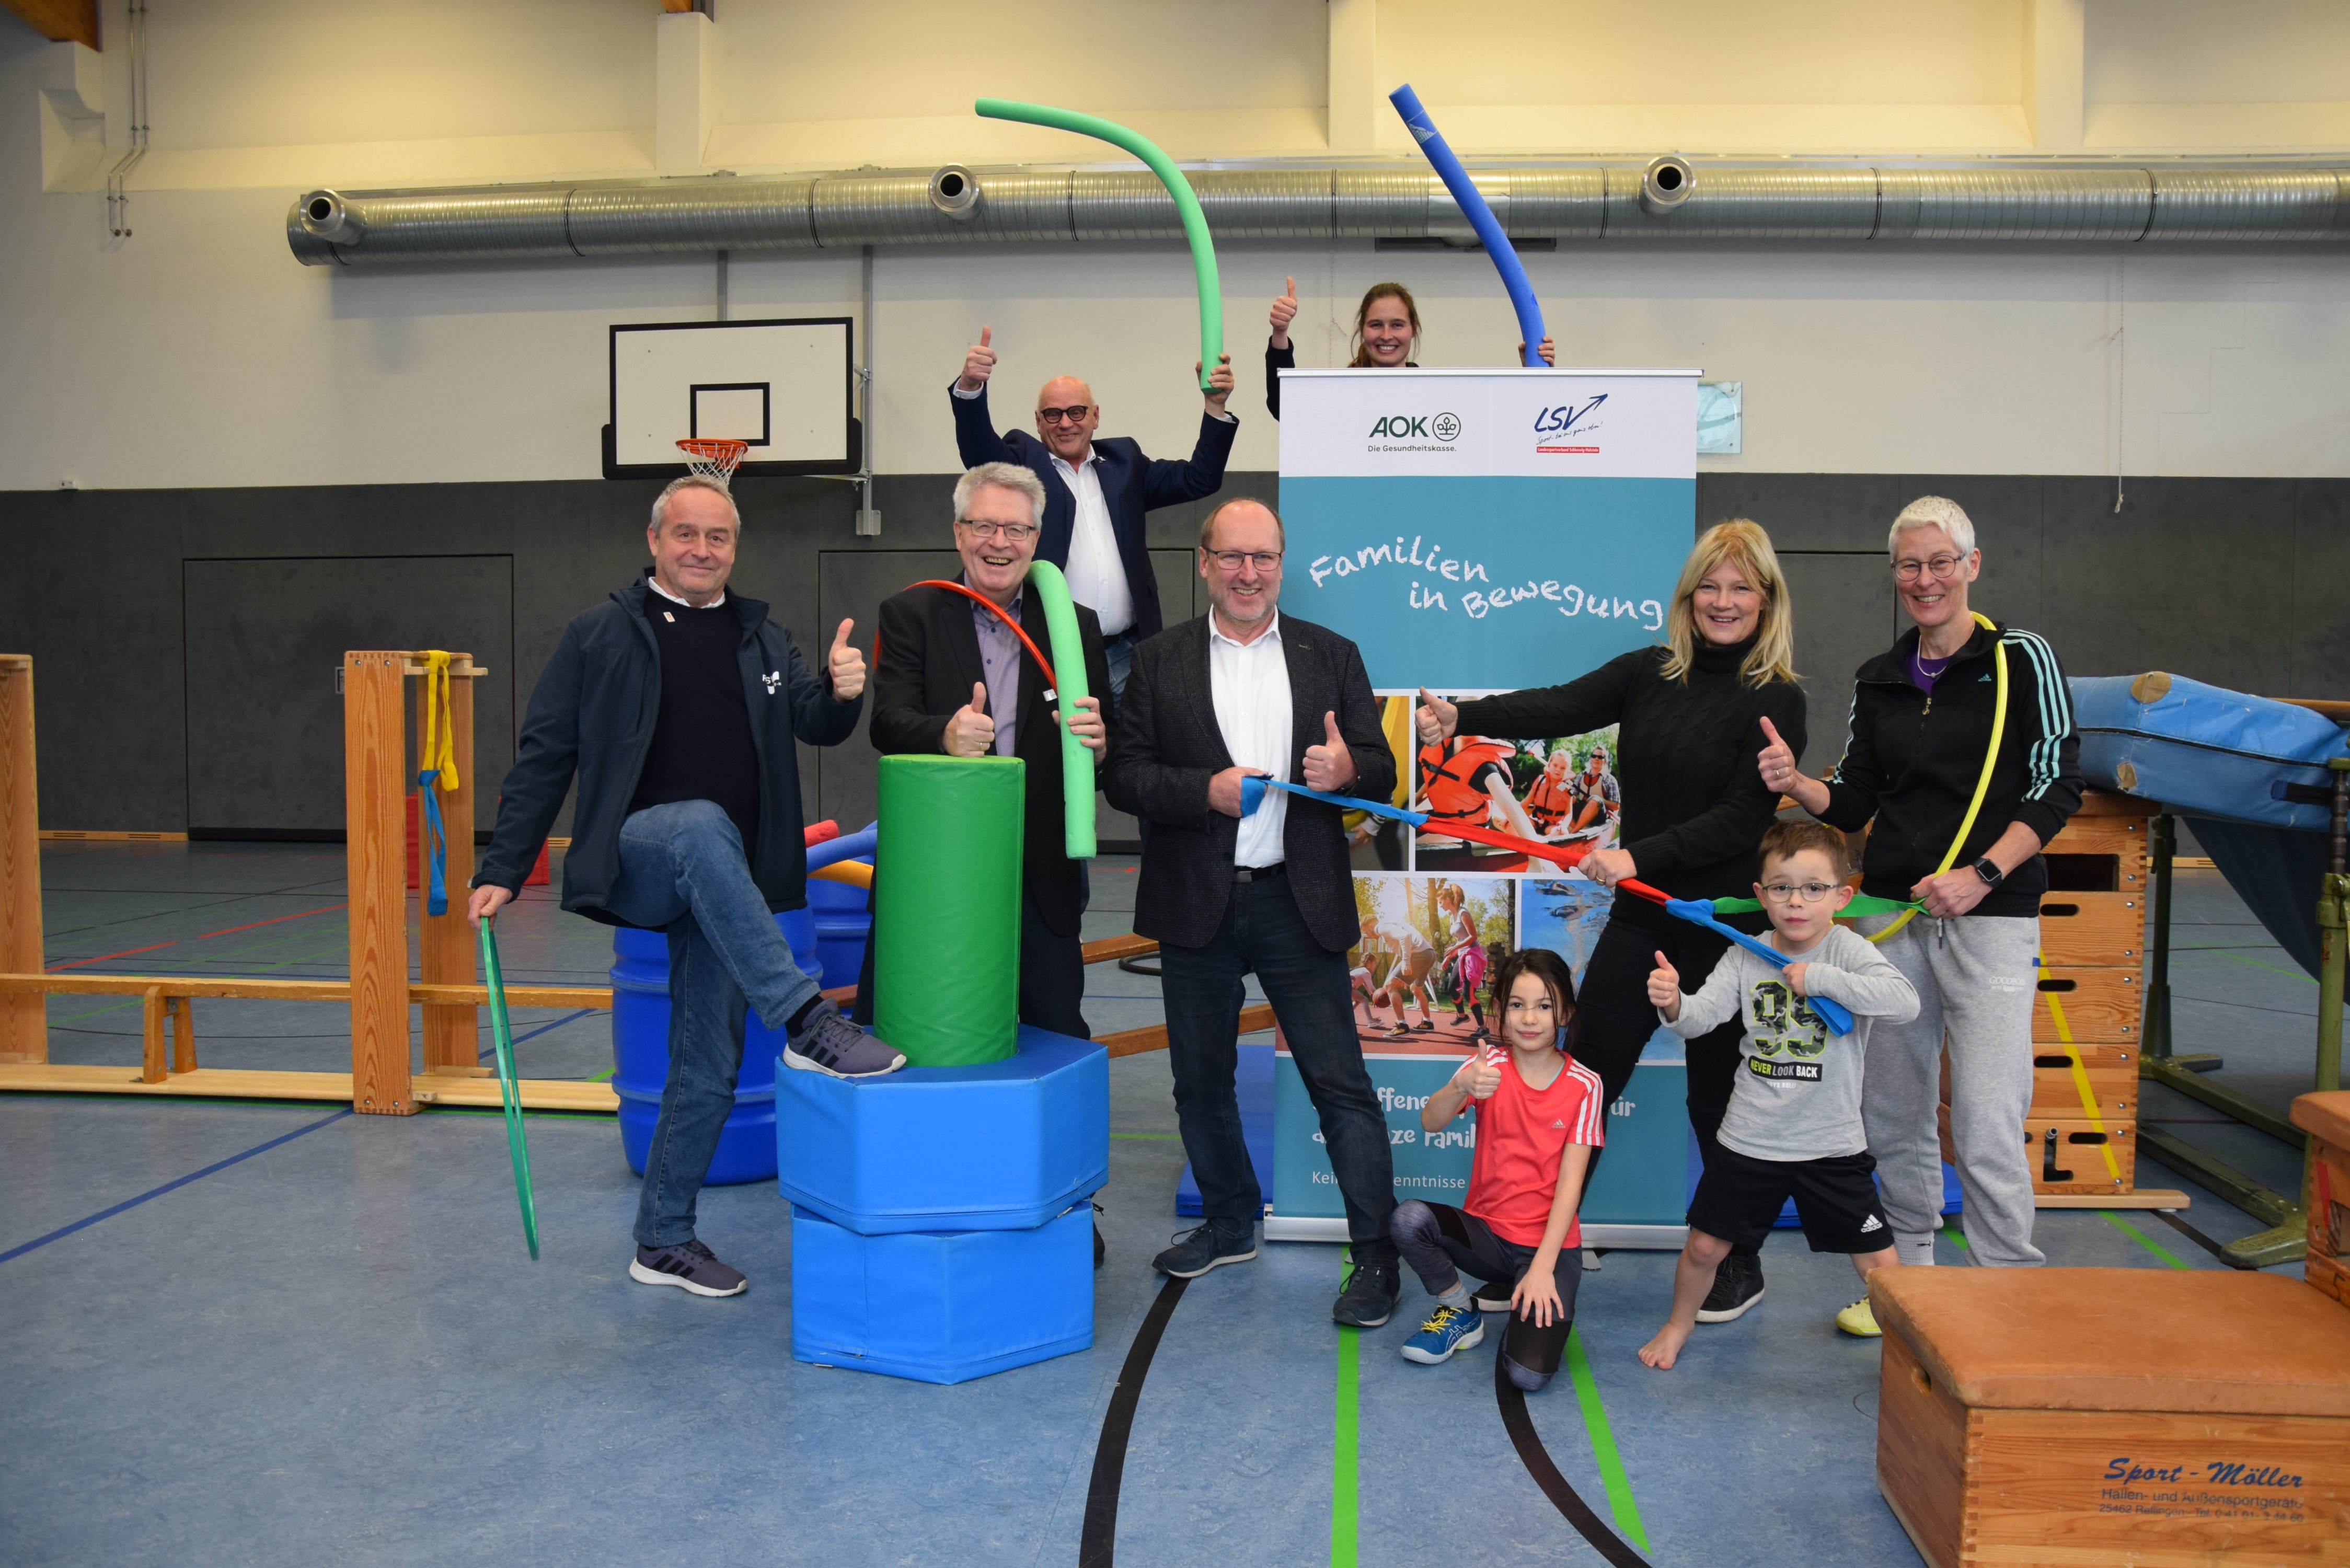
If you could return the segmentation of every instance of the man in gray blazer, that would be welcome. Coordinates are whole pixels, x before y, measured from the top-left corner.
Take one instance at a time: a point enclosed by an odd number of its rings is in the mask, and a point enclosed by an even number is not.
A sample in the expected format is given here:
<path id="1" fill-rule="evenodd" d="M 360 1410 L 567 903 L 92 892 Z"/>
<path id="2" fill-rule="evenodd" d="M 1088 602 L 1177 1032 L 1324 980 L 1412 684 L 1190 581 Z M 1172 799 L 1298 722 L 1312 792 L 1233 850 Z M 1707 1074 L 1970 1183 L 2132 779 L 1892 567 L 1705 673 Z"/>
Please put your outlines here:
<path id="1" fill-rule="evenodd" d="M 1204 1223 L 1153 1260 L 1159 1272 L 1184 1279 L 1254 1257 L 1263 1192 L 1243 1141 L 1236 1098 L 1237 1025 L 1245 973 L 1257 973 L 1316 1111 L 1348 1222 L 1354 1267 L 1332 1314 L 1338 1323 L 1370 1328 L 1387 1322 L 1399 1292 L 1398 1260 L 1387 1229 L 1394 1206 L 1388 1133 L 1356 1037 L 1347 954 L 1360 934 L 1340 809 L 1270 789 L 1255 811 L 1243 816 L 1241 779 L 1253 773 L 1328 792 L 1388 799 L 1396 772 L 1358 649 L 1343 636 L 1278 613 L 1284 539 L 1280 518 L 1260 502 L 1240 499 L 1222 505 L 1203 524 L 1198 564 L 1212 608 L 1140 644 L 1118 712 L 1104 787 L 1112 805 L 1150 823 L 1137 893 L 1135 931 L 1161 942 L 1162 983 L 1180 1128 L 1201 1195 Z"/>

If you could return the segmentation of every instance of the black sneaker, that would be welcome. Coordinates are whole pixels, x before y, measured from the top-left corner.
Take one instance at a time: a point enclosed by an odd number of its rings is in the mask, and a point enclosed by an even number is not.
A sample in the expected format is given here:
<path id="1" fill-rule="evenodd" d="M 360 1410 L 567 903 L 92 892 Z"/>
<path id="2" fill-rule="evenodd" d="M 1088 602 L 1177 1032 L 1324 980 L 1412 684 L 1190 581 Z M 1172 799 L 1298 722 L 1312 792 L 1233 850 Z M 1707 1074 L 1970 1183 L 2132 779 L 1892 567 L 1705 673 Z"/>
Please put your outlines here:
<path id="1" fill-rule="evenodd" d="M 884 1075 L 905 1065 L 905 1056 L 851 1023 L 830 1000 L 819 1000 L 798 1032 L 789 1036 L 782 1059 L 791 1068 L 847 1078 Z"/>
<path id="2" fill-rule="evenodd" d="M 1151 1266 L 1160 1273 L 1176 1278 L 1193 1279 L 1221 1265 L 1254 1260 L 1258 1254 L 1253 1226 L 1247 1235 L 1237 1238 L 1222 1234 L 1211 1221 L 1181 1236 L 1155 1257 Z"/>
<path id="3" fill-rule="evenodd" d="M 1397 1262 L 1356 1262 L 1332 1311 L 1333 1320 L 1341 1324 L 1361 1328 L 1375 1328 L 1388 1323 L 1399 1294 L 1399 1271 Z"/>
<path id="4" fill-rule="evenodd" d="M 1698 1323 L 1722 1323 L 1736 1320 L 1765 1294 L 1763 1279 L 1757 1256 L 1733 1252 L 1725 1256 L 1718 1268 L 1713 1286 L 1695 1316 Z"/>
<path id="5" fill-rule="evenodd" d="M 677 1286 L 692 1293 L 711 1297 L 727 1297 L 741 1294 L 748 1288 L 745 1275 L 720 1261 L 697 1239 L 681 1244 L 659 1248 L 638 1247 L 629 1272 L 632 1279 L 642 1283 Z"/>
<path id="6" fill-rule="evenodd" d="M 1509 1282 L 1497 1281 L 1482 1283 L 1472 1292 L 1471 1303 L 1481 1314 L 1503 1314 L 1512 1310 L 1513 1286 Z"/>

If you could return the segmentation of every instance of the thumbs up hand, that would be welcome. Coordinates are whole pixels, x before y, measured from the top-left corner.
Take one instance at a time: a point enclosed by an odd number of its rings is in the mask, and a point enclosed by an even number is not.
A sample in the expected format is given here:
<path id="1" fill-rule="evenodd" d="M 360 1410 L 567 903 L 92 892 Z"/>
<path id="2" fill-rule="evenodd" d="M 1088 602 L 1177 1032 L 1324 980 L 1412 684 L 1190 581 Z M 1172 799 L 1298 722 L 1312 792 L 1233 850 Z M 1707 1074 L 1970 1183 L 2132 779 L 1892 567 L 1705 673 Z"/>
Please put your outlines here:
<path id="1" fill-rule="evenodd" d="M 845 618 L 839 625 L 827 653 L 827 670 L 835 701 L 846 701 L 860 697 L 866 680 L 866 666 L 861 651 L 849 642 L 854 621 Z"/>
<path id="2" fill-rule="evenodd" d="M 1357 769 L 1352 754 L 1340 732 L 1334 712 L 1325 711 L 1326 736 L 1323 744 L 1309 747 L 1305 753 L 1303 769 L 1305 782 L 1309 788 L 1325 793 L 1339 793 L 1352 784 L 1357 776 Z"/>
<path id="3" fill-rule="evenodd" d="M 1796 766 L 1794 753 L 1768 717 L 1760 719 L 1760 726 L 1767 743 L 1757 754 L 1758 771 L 1764 787 L 1791 797 L 1806 811 L 1817 816 L 1829 805 L 1830 795 L 1826 785 L 1802 774 Z"/>
<path id="4" fill-rule="evenodd" d="M 1648 1000 L 1668 1021 L 1678 1020 L 1681 1005 L 1681 996 L 1679 973 L 1661 950 L 1655 952 L 1657 965 L 1648 977 L 1647 990 Z"/>
<path id="5" fill-rule="evenodd" d="M 991 375 L 996 357 L 990 345 L 992 333 L 990 326 L 983 325 L 978 343 L 968 348 L 963 368 L 957 384 L 965 392 L 976 391 L 984 386 Z"/>
<path id="6" fill-rule="evenodd" d="M 1434 744 L 1450 738 L 1456 731 L 1458 721 L 1458 706 L 1433 695 L 1423 686 L 1419 691 L 1420 704 L 1415 713 L 1418 734 L 1423 744 Z"/>
<path id="7" fill-rule="evenodd" d="M 948 755 L 959 757 L 979 757 L 988 754 L 993 744 L 995 725 L 985 711 L 987 696 L 985 684 L 975 680 L 971 701 L 950 718 L 943 731 L 941 740 L 942 748 Z"/>
<path id="8" fill-rule="evenodd" d="M 1271 346 L 1276 349 L 1287 349 L 1290 346 L 1288 329 L 1299 308 L 1299 303 L 1295 294 L 1295 280 L 1293 275 L 1285 277 L 1284 294 L 1273 302 L 1270 311 Z"/>

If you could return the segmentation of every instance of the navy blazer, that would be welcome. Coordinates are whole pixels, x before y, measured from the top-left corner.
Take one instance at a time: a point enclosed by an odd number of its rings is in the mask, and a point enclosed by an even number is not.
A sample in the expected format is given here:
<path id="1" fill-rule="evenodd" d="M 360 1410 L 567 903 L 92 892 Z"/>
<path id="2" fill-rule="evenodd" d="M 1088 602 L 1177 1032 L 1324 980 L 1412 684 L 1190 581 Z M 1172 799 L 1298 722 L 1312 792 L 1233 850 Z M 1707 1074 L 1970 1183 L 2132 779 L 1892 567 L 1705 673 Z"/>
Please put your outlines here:
<path id="1" fill-rule="evenodd" d="M 1148 555 L 1144 518 L 1148 511 L 1211 495 L 1221 488 L 1226 462 L 1237 431 L 1237 419 L 1221 420 L 1203 411 L 1199 438 L 1190 461 L 1150 460 L 1130 437 L 1097 438 L 1093 443 L 1099 480 L 1133 599 L 1135 618 L 1129 630 L 1138 640 L 1158 633 L 1164 625 L 1155 577 Z M 960 459 L 967 469 L 993 462 L 1009 462 L 1027 468 L 1042 480 L 1047 498 L 1036 556 L 1066 569 L 1074 532 L 1075 496 L 1055 468 L 1049 450 L 1032 432 L 1015 430 L 999 435 L 993 427 L 984 385 L 973 399 L 955 396 L 950 384 Z"/>

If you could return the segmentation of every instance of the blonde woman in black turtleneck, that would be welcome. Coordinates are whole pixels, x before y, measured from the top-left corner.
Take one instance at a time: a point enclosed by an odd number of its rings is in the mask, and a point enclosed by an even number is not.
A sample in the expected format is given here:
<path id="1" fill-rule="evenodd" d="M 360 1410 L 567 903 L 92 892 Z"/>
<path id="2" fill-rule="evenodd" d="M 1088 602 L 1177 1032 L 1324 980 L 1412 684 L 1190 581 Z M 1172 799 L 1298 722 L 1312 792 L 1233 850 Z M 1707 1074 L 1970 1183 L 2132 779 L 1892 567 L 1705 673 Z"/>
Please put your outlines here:
<path id="1" fill-rule="evenodd" d="M 1666 620 L 1667 646 L 1630 651 L 1567 684 L 1452 704 L 1423 693 L 1417 723 L 1424 743 L 1463 732 L 1497 738 L 1549 739 L 1620 725 L 1615 766 L 1621 787 L 1620 847 L 1591 852 L 1579 868 L 1605 887 L 1633 877 L 1685 899 L 1752 896 L 1756 844 L 1775 815 L 1779 797 L 1762 784 L 1755 759 L 1768 742 L 1761 722 L 1767 718 L 1799 756 L 1804 744 L 1805 700 L 1792 666 L 1792 607 L 1769 535 L 1753 522 L 1735 518 L 1707 530 L 1684 564 Z M 1658 1022 L 1645 986 L 1661 951 L 1694 988 L 1728 947 L 1725 940 L 1637 898 L 1618 897 L 1579 984 L 1572 1054 L 1601 1075 L 1607 1103 L 1618 1098 Z M 1740 1021 L 1687 1043 L 1688 1111 L 1706 1160 L 1712 1162 L 1739 1057 Z M 1757 1254 L 1734 1252 L 1723 1262 L 1699 1321 L 1728 1321 L 1763 1292 Z"/>

